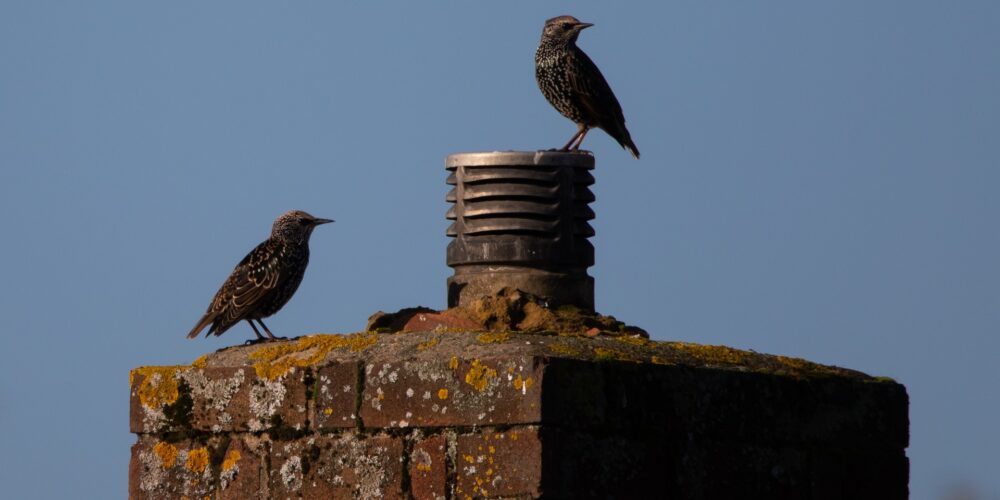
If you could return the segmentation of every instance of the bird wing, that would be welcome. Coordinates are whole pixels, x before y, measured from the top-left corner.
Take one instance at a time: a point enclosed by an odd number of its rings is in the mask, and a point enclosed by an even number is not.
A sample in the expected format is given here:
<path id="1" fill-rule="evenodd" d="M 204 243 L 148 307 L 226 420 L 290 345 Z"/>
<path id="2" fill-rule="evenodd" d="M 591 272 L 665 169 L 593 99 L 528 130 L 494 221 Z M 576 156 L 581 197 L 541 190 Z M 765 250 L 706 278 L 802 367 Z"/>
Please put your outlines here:
<path id="1" fill-rule="evenodd" d="M 220 335 L 235 323 L 248 318 L 248 314 L 254 311 L 255 307 L 268 292 L 277 286 L 280 274 L 279 263 L 282 250 L 281 245 L 268 240 L 256 247 L 238 264 L 217 293 L 206 316 L 213 315 L 215 323 L 209 333 Z"/>
<path id="2" fill-rule="evenodd" d="M 591 116 L 596 116 L 600 118 L 600 125 L 606 126 L 616 123 L 624 123 L 624 117 L 622 109 L 617 99 L 603 75 L 590 58 L 581 50 L 576 50 L 571 53 L 569 62 L 573 70 L 569 72 L 569 82 L 578 100 L 578 104 L 589 111 Z"/>

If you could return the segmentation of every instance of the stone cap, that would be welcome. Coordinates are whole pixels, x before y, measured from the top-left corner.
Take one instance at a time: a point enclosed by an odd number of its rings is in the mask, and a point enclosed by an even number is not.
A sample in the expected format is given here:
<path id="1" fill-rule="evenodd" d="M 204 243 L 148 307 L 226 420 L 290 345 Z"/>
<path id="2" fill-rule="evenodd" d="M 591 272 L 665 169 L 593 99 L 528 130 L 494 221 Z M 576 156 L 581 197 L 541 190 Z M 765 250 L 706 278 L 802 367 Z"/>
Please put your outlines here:
<path id="1" fill-rule="evenodd" d="M 131 431 L 138 434 L 189 434 L 231 432 L 312 432 L 324 430 L 465 427 L 534 424 L 628 434 L 683 433 L 685 429 L 718 436 L 752 440 L 826 442 L 850 440 L 905 448 L 908 438 L 906 388 L 890 380 L 795 358 L 680 342 L 658 342 L 635 336 L 598 336 L 484 332 L 427 331 L 396 334 L 311 335 L 280 342 L 225 348 L 185 366 L 136 368 L 131 373 Z"/>

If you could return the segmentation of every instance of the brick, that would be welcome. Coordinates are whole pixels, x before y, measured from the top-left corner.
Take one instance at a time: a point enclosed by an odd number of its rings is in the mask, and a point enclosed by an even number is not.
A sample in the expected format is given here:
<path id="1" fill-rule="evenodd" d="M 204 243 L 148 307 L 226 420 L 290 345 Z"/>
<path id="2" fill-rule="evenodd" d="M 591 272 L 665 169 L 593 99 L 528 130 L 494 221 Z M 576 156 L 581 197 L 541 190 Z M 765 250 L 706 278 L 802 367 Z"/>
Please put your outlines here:
<path id="1" fill-rule="evenodd" d="M 356 427 L 356 420 L 359 372 L 359 364 L 354 362 L 348 363 L 334 363 L 323 367 L 318 370 L 315 379 L 315 411 L 314 424 L 316 428 L 322 430 L 352 427 Z"/>
<path id="2" fill-rule="evenodd" d="M 274 441 L 271 446 L 269 479 L 270 497 L 283 498 L 302 494 L 303 498 L 350 498 L 357 496 L 364 498 L 402 498 L 402 460 L 403 448 L 402 437 L 378 436 L 367 437 L 353 433 L 347 433 L 335 437 L 317 436 L 288 441 Z"/>
<path id="3" fill-rule="evenodd" d="M 464 318 L 447 314 L 428 312 L 421 312 L 413 315 L 405 324 L 401 330 L 405 332 L 421 332 L 447 330 L 455 330 L 474 331 L 482 329 L 483 326 L 471 320 Z"/>
<path id="4" fill-rule="evenodd" d="M 191 428 L 197 430 L 206 430 L 214 432 L 224 432 L 238 430 L 247 430 L 247 423 L 250 418 L 249 391 L 253 378 L 253 370 L 245 368 L 208 368 L 201 370 L 188 370 L 180 375 L 189 390 L 192 401 Z"/>
<path id="5" fill-rule="evenodd" d="M 445 435 L 437 435 L 418 440 L 413 446 L 409 456 L 409 466 L 410 486 L 413 497 L 419 500 L 426 499 L 444 499 L 447 491 L 447 440 Z"/>
<path id="6" fill-rule="evenodd" d="M 303 369 L 294 369 L 284 376 L 275 380 L 258 378 L 252 368 L 231 368 L 223 367 L 202 369 L 163 367 L 163 370 L 135 374 L 130 393 L 130 427 L 133 433 L 144 434 L 193 430 L 218 433 L 237 431 L 264 431 L 280 426 L 303 430 L 307 420 L 307 403 Z"/>
<path id="7" fill-rule="evenodd" d="M 597 435 L 584 431 L 566 430 L 542 426 L 540 431 L 542 446 L 542 489 L 544 493 L 566 498 L 687 498 L 676 494 L 674 469 L 678 459 L 670 451 L 673 447 L 663 441 L 648 439 L 643 440 L 631 439 L 618 435 Z"/>
<path id="8" fill-rule="evenodd" d="M 251 384 L 249 391 L 249 400 L 250 416 L 247 421 L 247 429 L 254 432 L 268 430 L 277 427 L 283 427 L 299 430 L 304 430 L 308 419 L 307 408 L 307 391 L 305 383 L 305 370 L 293 368 L 289 373 L 275 380 L 268 380 L 264 378 L 255 377 Z"/>
<path id="9" fill-rule="evenodd" d="M 542 469 L 542 445 L 537 427 L 519 427 L 501 432 L 485 431 L 481 433 L 461 435 L 456 438 L 456 454 L 455 461 L 456 475 L 455 498 L 501 497 L 519 496 L 538 497 L 541 493 Z"/>
<path id="10" fill-rule="evenodd" d="M 540 422 L 541 406 L 542 362 L 536 357 L 517 357 L 502 359 L 461 359 L 453 357 L 439 360 L 373 361 L 365 366 L 365 384 L 361 406 L 361 416 L 365 427 L 432 427 L 454 425 L 479 425 L 533 423 Z"/>
<path id="11" fill-rule="evenodd" d="M 266 499 L 266 490 L 261 481 L 263 469 L 263 461 L 259 450 L 262 446 L 257 442 L 260 438 L 249 438 L 256 442 L 248 444 L 241 439 L 232 439 L 222 458 L 222 462 L 218 466 L 219 475 L 218 482 L 218 500 Z"/>
<path id="12" fill-rule="evenodd" d="M 654 343 L 633 339 L 560 337 L 525 334 L 437 332 L 379 336 L 356 345 L 329 338 L 331 350 L 273 360 L 261 372 L 278 378 L 260 378 L 256 347 L 225 349 L 191 366 L 145 367 L 132 371 L 130 428 L 139 436 L 129 466 L 129 495 L 133 498 L 401 498 L 481 497 L 638 498 L 731 498 L 757 494 L 769 498 L 906 498 L 909 472 L 905 449 L 908 442 L 907 394 L 903 386 L 847 370 L 714 347 Z"/>
<path id="13" fill-rule="evenodd" d="M 134 433 L 151 433 L 190 428 L 191 399 L 190 392 L 180 376 L 189 367 L 167 366 L 152 366 L 134 369 L 130 373 L 130 430 Z"/>
<path id="14" fill-rule="evenodd" d="M 809 453 L 810 474 L 808 480 L 812 488 L 812 498 L 821 499 L 852 498 L 869 499 L 904 500 L 908 498 L 909 462 L 902 450 L 853 450 L 828 448 L 813 448 Z"/>
<path id="15" fill-rule="evenodd" d="M 217 483 L 210 465 L 210 459 L 219 443 L 217 439 L 205 444 L 188 440 L 173 442 L 163 441 L 150 437 L 139 441 L 132 448 L 132 455 L 129 467 L 129 497 L 133 499 L 170 499 L 184 496 L 201 498 L 212 494 Z"/>

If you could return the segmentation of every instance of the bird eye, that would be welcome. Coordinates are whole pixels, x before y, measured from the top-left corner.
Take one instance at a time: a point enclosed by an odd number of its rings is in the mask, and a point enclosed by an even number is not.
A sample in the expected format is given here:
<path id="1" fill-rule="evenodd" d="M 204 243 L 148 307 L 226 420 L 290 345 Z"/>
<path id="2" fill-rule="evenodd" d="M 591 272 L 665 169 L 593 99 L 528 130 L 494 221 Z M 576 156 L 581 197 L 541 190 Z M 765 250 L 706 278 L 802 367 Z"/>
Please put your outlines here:
<path id="1" fill-rule="evenodd" d="M 304 226 L 308 224 L 309 221 L 308 220 L 304 218 L 300 218 L 299 220 L 299 224 Z"/>

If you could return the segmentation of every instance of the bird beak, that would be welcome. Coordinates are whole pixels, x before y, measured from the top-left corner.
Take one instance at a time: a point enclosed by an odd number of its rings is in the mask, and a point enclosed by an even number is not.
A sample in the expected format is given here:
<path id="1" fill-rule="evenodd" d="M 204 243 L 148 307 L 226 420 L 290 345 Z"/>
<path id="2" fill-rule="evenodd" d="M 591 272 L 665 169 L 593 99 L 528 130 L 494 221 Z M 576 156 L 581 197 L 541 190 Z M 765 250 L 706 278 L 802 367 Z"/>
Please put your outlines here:
<path id="1" fill-rule="evenodd" d="M 579 23 L 575 25 L 575 29 L 578 31 L 594 26 L 594 24 L 590 23 Z"/>
<path id="2" fill-rule="evenodd" d="M 316 226 L 324 224 L 331 223 L 335 222 L 336 221 L 329 219 L 317 218 L 313 220 L 313 225 Z"/>

